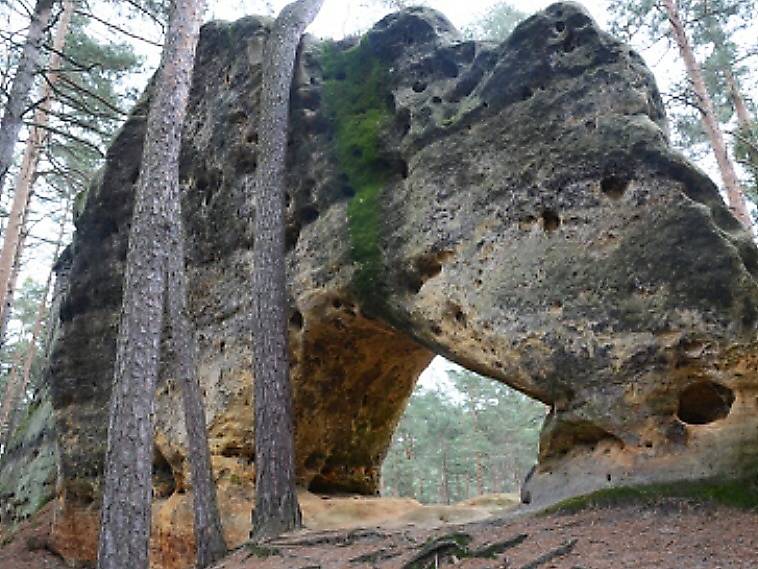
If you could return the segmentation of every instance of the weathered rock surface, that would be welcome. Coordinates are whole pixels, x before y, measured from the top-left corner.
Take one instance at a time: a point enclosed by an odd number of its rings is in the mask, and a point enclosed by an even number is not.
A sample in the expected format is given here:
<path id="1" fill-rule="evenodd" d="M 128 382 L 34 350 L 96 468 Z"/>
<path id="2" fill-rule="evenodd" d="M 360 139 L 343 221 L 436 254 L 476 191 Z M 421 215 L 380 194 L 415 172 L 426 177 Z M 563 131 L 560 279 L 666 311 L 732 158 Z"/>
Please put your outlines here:
<path id="1" fill-rule="evenodd" d="M 298 475 L 303 486 L 319 492 L 377 492 L 381 461 L 418 375 L 436 353 L 518 389 L 551 406 L 542 435 L 539 464 L 525 485 L 524 498 L 538 504 L 612 484 L 716 476 L 737 476 L 758 470 L 758 393 L 756 341 L 758 251 L 723 204 L 714 183 L 669 148 L 663 105 L 651 74 L 635 51 L 602 32 L 577 4 L 556 4 L 523 22 L 503 45 L 465 42 L 438 12 L 414 8 L 385 18 L 358 44 L 305 41 L 295 85 L 289 167 L 289 270 Z M 243 182 L 256 169 L 256 104 L 267 21 L 248 17 L 233 24 L 213 23 L 203 27 L 182 160 L 192 310 L 198 330 L 200 376 L 206 392 L 214 465 L 229 538 L 236 543 L 246 535 L 253 489 L 250 302 L 251 234 Z M 61 467 L 55 547 L 70 560 L 94 556 L 107 413 L 131 204 L 144 131 L 144 100 L 124 126 L 78 217 L 69 291 L 61 310 L 61 334 L 53 354 L 50 376 Z M 157 549 L 167 554 L 186 545 L 188 528 L 172 529 L 172 516 L 188 506 L 183 421 L 168 353 L 158 394 L 155 476 Z M 164 567 L 181 566 L 181 560 L 161 562 Z"/>

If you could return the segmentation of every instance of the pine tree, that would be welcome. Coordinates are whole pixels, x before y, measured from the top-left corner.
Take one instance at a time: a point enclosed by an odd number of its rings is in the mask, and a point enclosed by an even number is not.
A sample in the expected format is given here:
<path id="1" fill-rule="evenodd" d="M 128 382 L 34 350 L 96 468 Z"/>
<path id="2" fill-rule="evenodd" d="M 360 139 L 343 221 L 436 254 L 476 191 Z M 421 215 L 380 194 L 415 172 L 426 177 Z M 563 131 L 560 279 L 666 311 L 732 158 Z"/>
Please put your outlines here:
<path id="1" fill-rule="evenodd" d="M 177 214 L 171 210 L 178 194 L 178 165 L 182 127 L 186 113 L 203 4 L 202 0 L 176 0 L 172 3 L 166 42 L 151 101 L 141 167 L 137 187 L 128 249 L 121 324 L 119 331 L 109 425 L 97 569 L 147 569 L 151 518 L 151 483 L 154 424 L 153 413 L 168 270 L 174 270 L 183 259 L 175 260 L 169 268 L 168 254 L 176 255 L 177 251 L 166 251 L 167 231 L 181 231 L 171 227 L 170 222 Z M 197 528 L 197 536 L 206 536 L 205 528 Z"/>
<path id="2" fill-rule="evenodd" d="M 7 100 L 0 126 L 0 195 L 2 195 L 5 177 L 12 163 L 14 149 L 19 137 L 22 125 L 23 115 L 30 104 L 30 96 L 34 79 L 34 75 L 40 63 L 42 45 L 45 39 L 46 29 L 51 17 L 54 0 L 37 0 L 31 17 L 26 39 Z"/>
<path id="3" fill-rule="evenodd" d="M 49 72 L 43 86 L 41 100 L 34 114 L 34 124 L 31 129 L 25 148 L 20 169 L 16 179 L 14 197 L 0 252 L 0 323 L 7 322 L 7 313 L 12 305 L 7 295 L 13 292 L 13 287 L 9 286 L 13 278 L 14 263 L 19 257 L 19 249 L 26 219 L 33 185 L 37 177 L 37 169 L 47 133 L 45 129 L 49 121 L 49 115 L 53 102 L 53 89 L 60 76 L 61 57 L 65 44 L 74 7 L 73 0 L 64 0 L 62 12 L 53 43 L 53 50 L 49 60 Z"/>
<path id="4" fill-rule="evenodd" d="M 611 0 L 609 6 L 614 18 L 612 31 L 631 39 L 642 30 L 650 38 L 670 37 L 677 47 L 689 80 L 683 95 L 676 96 L 696 108 L 709 144 L 716 159 L 730 208 L 737 219 L 748 229 L 752 223 L 745 204 L 745 196 L 732 160 L 727 148 L 719 121 L 718 110 L 711 95 L 719 90 L 709 91 L 703 68 L 697 60 L 691 36 L 697 41 L 702 41 L 703 24 L 707 19 L 700 8 L 700 3 L 692 0 L 642 0 L 638 2 L 626 2 L 622 0 Z M 744 5 L 755 0 L 714 0 L 718 14 L 733 14 Z M 686 137 L 692 136 L 693 130 L 685 120 L 677 124 Z"/>
<path id="5" fill-rule="evenodd" d="M 255 201 L 255 236 L 252 287 L 255 304 L 253 317 L 254 327 L 255 429 L 256 502 L 253 518 L 253 538 L 263 540 L 301 526 L 301 517 L 295 486 L 292 396 L 289 373 L 285 255 L 285 179 L 284 175 L 289 119 L 289 101 L 297 50 L 306 27 L 314 20 L 324 0 L 298 0 L 284 7 L 272 26 L 264 51 L 261 96 L 259 107 L 259 166 L 254 178 L 253 193 Z"/>

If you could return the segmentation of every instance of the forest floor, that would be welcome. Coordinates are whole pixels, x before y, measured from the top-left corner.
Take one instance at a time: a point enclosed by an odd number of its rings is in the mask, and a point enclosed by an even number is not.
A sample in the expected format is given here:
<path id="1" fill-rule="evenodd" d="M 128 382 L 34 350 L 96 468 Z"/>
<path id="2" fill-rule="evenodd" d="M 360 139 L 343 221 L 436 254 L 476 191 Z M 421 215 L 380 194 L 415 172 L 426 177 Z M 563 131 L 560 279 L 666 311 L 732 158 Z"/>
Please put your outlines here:
<path id="1" fill-rule="evenodd" d="M 464 569 L 751 569 L 758 568 L 758 511 L 733 509 L 729 507 L 677 498 L 665 498 L 656 503 L 592 507 L 571 513 L 523 513 L 516 510 L 479 522 L 424 529 L 412 525 L 390 529 L 375 527 L 322 531 L 305 530 L 282 538 L 264 547 L 242 546 L 214 569 L 417 569 L 452 566 Z M 64 563 L 46 548 L 52 511 L 45 509 L 30 523 L 25 524 L 0 550 L 0 569 L 64 569 Z"/>

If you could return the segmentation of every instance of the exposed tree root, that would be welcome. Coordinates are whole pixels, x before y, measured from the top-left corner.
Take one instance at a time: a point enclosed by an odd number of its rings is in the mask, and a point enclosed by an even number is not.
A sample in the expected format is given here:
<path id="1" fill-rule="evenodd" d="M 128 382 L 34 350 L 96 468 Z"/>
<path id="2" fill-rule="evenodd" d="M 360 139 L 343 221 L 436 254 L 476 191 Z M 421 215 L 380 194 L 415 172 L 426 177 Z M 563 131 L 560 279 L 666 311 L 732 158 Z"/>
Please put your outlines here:
<path id="1" fill-rule="evenodd" d="M 542 555 L 533 561 L 521 567 L 521 569 L 536 569 L 542 565 L 559 557 L 569 554 L 574 548 L 578 540 L 576 539 L 571 539 L 562 545 Z"/>

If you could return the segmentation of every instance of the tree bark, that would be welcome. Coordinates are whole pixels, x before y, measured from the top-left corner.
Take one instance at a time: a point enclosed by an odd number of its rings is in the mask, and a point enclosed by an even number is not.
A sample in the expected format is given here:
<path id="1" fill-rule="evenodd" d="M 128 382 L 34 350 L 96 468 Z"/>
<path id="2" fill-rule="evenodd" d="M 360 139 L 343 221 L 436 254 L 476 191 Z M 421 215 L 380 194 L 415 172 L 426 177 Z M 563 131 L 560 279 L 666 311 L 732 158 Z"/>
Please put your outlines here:
<path id="1" fill-rule="evenodd" d="M 301 520 L 295 485 L 292 398 L 289 371 L 285 253 L 285 183 L 284 172 L 287 144 L 290 93 L 297 51 L 303 32 L 319 12 L 324 0 L 297 0 L 284 8 L 274 23 L 264 50 L 261 100 L 259 106 L 259 165 L 254 179 L 253 194 L 255 201 L 255 237 L 252 287 L 255 303 L 253 315 L 254 335 L 256 503 L 253 518 L 253 538 L 261 540 L 272 537 L 301 526 Z"/>
<path id="2" fill-rule="evenodd" d="M 25 43 L 8 96 L 3 116 L 0 122 L 0 197 L 2 194 L 5 177 L 13 161 L 13 150 L 18 140 L 21 129 L 23 114 L 30 104 L 30 96 L 35 73 L 39 65 L 41 54 L 41 49 L 45 36 L 45 32 L 50 20 L 54 0 L 37 0 L 32 15 Z"/>
<path id="3" fill-rule="evenodd" d="M 754 123 L 753 118 L 751 117 L 731 69 L 726 68 L 724 71 L 727 84 L 735 110 L 739 129 L 746 135 L 750 133 Z M 754 165 L 758 169 L 758 151 L 753 145 L 747 145 L 747 151 L 750 163 Z"/>
<path id="4" fill-rule="evenodd" d="M 187 288 L 184 262 L 185 248 L 182 225 L 180 195 L 177 178 L 169 203 L 167 285 L 166 297 L 168 318 L 172 334 L 172 341 L 177 361 L 177 375 L 181 387 L 188 442 L 188 454 L 193 492 L 194 530 L 197 551 L 196 568 L 202 569 L 223 558 L 227 550 L 223 535 L 217 503 L 216 490 L 213 479 L 203 398 L 196 371 L 196 353 L 195 336 L 187 310 Z"/>
<path id="5" fill-rule="evenodd" d="M 17 362 L 16 367 L 10 375 L 6 389 L 6 398 L 1 402 L 0 411 L 0 442 L 5 450 L 13 432 L 22 396 L 28 387 L 31 377 L 31 371 L 37 352 L 37 342 L 42 332 L 48 310 L 48 299 L 53 281 L 54 273 L 52 269 L 48 275 L 41 300 L 36 314 L 29 345 L 23 361 L 23 367 L 19 375 L 18 370 L 22 361 Z M 60 224 L 54 252 L 53 259 L 57 260 L 63 245 L 66 225 L 70 213 L 72 200 L 68 195 L 63 217 Z"/>
<path id="6" fill-rule="evenodd" d="M 26 212 L 22 224 L 22 231 L 14 259 L 6 291 L 5 300 L 5 305 L 0 312 L 0 351 L 5 345 L 7 330 L 11 317 L 14 301 L 16 287 L 22 263 L 26 239 L 27 235 L 25 231 L 27 219 Z"/>
<path id="7" fill-rule="evenodd" d="M 111 400 L 97 568 L 102 569 L 148 569 L 151 519 L 152 468 L 155 392 L 159 361 L 167 267 L 165 241 L 169 212 L 167 206 L 172 191 L 178 182 L 181 133 L 186 113 L 200 22 L 204 1 L 200 0 L 175 0 L 171 6 L 168 31 L 148 116 L 145 144 L 137 187 L 128 249 L 121 319 Z"/>
<path id="8" fill-rule="evenodd" d="M 25 220 L 42 148 L 47 135 L 46 129 L 53 100 L 53 88 L 60 76 L 61 54 L 64 48 L 74 7 L 73 0 L 64 0 L 63 10 L 53 43 L 53 51 L 50 57 L 48 78 L 42 90 L 42 101 L 35 112 L 33 121 L 35 125 L 31 130 L 26 144 L 21 167 L 16 179 L 14 196 L 0 254 L 0 322 L 4 321 L 11 304 L 7 298 L 9 284 Z"/>
<path id="9" fill-rule="evenodd" d="M 735 169 L 729 154 L 709 95 L 707 91 L 701 70 L 696 60 L 677 7 L 676 0 L 663 0 L 672 31 L 696 95 L 700 102 L 703 124 L 713 149 L 726 192 L 729 207 L 733 214 L 743 225 L 749 231 L 753 225 L 745 203 L 744 193 L 739 183 Z"/>

